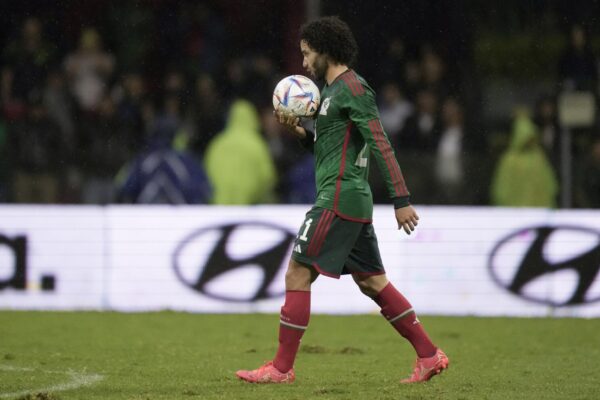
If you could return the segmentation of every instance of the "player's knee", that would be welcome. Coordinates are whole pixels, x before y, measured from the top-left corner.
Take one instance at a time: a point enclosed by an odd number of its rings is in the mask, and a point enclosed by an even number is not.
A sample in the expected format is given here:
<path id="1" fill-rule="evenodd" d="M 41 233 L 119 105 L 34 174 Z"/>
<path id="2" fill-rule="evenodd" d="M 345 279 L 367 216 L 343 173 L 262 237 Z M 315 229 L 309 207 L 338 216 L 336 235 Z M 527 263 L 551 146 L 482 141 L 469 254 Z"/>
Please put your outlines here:
<path id="1" fill-rule="evenodd" d="M 286 286 L 286 290 L 310 290 L 311 282 L 312 282 L 310 269 L 295 263 L 290 263 L 286 272 L 285 279 Z"/>
<path id="2" fill-rule="evenodd" d="M 356 280 L 356 283 L 360 291 L 365 295 L 371 298 L 373 298 L 377 296 L 378 292 L 367 280 Z"/>
<path id="3" fill-rule="evenodd" d="M 377 297 L 380 292 L 389 282 L 385 274 L 372 276 L 368 277 L 362 277 L 356 274 L 352 277 L 362 293 L 371 298 Z"/>

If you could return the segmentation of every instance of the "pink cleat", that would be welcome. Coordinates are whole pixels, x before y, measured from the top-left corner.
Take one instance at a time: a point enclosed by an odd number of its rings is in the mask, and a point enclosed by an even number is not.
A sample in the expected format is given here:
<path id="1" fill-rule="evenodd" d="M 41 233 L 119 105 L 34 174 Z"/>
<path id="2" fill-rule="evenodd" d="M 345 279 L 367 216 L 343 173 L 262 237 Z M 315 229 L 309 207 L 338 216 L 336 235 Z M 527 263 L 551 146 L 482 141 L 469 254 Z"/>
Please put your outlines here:
<path id="1" fill-rule="evenodd" d="M 295 379 L 295 373 L 293 368 L 284 374 L 274 367 L 273 362 L 270 361 L 257 369 L 253 370 L 242 370 L 235 372 L 238 378 L 251 383 L 293 383 Z"/>
<path id="2" fill-rule="evenodd" d="M 442 350 L 438 348 L 434 356 L 426 358 L 416 358 L 415 364 L 413 372 L 411 376 L 405 379 L 401 380 L 401 383 L 414 383 L 427 381 L 436 375 L 441 373 L 443 370 L 448 368 L 449 364 L 449 359 Z"/>

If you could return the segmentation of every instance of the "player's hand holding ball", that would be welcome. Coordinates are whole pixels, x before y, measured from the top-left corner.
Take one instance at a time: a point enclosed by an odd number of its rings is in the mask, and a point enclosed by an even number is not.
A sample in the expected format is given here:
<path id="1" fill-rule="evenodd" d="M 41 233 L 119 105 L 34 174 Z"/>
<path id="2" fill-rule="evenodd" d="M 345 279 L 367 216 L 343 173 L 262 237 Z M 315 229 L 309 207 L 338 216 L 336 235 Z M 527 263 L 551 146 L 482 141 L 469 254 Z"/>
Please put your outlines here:
<path id="1" fill-rule="evenodd" d="M 306 77 L 301 75 L 291 75 L 281 80 L 276 86 L 273 93 L 273 101 L 274 113 L 278 120 L 288 131 L 301 138 L 306 137 L 306 132 L 303 127 L 299 126 L 300 117 L 312 117 L 316 112 L 320 102 L 320 91 L 313 81 Z"/>
<path id="2" fill-rule="evenodd" d="M 281 110 L 275 110 L 274 113 L 280 124 L 281 124 L 289 130 L 294 131 L 297 126 L 298 126 L 300 118 L 299 117 L 289 113 L 287 113 Z"/>

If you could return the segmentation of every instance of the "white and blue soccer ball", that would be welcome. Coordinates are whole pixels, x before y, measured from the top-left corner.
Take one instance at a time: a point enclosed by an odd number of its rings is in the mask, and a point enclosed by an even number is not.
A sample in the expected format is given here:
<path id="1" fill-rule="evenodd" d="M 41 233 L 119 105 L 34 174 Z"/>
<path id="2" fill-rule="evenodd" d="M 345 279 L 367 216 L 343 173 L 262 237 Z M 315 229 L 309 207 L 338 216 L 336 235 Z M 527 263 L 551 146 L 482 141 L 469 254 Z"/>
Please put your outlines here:
<path id="1" fill-rule="evenodd" d="M 273 104 L 274 110 L 300 117 L 309 117 L 315 114 L 319 106 L 320 100 L 320 91 L 314 82 L 310 79 L 301 75 L 292 75 L 284 78 L 277 84 L 273 93 Z"/>

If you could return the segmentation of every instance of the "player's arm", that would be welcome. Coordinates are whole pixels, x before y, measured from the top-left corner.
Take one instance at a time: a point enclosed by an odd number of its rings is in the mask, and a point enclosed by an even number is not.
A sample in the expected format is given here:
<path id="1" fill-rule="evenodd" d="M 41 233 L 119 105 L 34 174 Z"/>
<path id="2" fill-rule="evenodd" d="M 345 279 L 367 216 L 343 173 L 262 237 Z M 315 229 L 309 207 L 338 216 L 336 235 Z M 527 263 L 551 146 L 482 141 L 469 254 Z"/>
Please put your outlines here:
<path id="1" fill-rule="evenodd" d="M 283 125 L 288 131 L 298 138 L 303 147 L 312 152 L 314 147 L 314 133 L 311 131 L 306 129 L 299 124 L 300 120 L 299 117 L 275 111 L 275 115 L 279 123 Z"/>
<path id="2" fill-rule="evenodd" d="M 414 230 L 419 218 L 415 210 L 410 204 L 410 194 L 408 190 L 402 173 L 389 140 L 382 127 L 377 109 L 373 92 L 368 90 L 361 94 L 356 96 L 347 93 L 346 102 L 349 117 L 360 133 L 367 144 L 377 163 L 389 195 L 393 202 L 399 229 L 403 228 L 408 235 Z"/>

